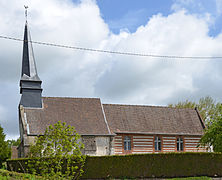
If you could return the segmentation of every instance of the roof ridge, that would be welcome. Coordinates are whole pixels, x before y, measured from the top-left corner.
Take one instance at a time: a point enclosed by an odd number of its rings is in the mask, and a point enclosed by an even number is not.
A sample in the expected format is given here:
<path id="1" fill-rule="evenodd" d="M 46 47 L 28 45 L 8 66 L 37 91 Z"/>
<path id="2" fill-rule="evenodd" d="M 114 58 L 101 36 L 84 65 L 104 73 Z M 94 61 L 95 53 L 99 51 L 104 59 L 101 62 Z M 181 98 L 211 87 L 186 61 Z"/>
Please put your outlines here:
<path id="1" fill-rule="evenodd" d="M 45 96 L 41 98 L 48 99 L 46 98 L 50 99 L 53 98 L 57 98 L 70 99 L 101 99 L 98 97 L 70 97 L 66 96 L 62 97 L 51 96 L 45 97 Z"/>
<path id="2" fill-rule="evenodd" d="M 104 105 L 120 106 L 133 106 L 148 107 L 153 107 L 160 108 L 175 109 L 186 109 L 195 110 L 195 108 L 188 108 L 174 107 L 163 106 L 151 105 L 144 105 L 130 104 L 119 104 L 105 103 L 101 103 Z"/>
<path id="3" fill-rule="evenodd" d="M 137 107 L 135 106 L 140 107 L 150 107 L 159 108 L 174 109 L 186 109 L 195 110 L 195 108 L 189 108 L 173 107 L 163 106 L 153 105 L 137 104 L 116 104 L 112 103 L 114 104 L 110 103 L 100 103 L 103 105 L 121 106 L 132 106 Z M 45 99 L 58 98 L 58 99 L 62 98 L 60 99 L 99 99 L 100 101 L 102 100 L 98 97 L 70 97 L 66 96 L 62 97 L 51 96 L 45 97 L 45 96 L 41 98 Z"/>

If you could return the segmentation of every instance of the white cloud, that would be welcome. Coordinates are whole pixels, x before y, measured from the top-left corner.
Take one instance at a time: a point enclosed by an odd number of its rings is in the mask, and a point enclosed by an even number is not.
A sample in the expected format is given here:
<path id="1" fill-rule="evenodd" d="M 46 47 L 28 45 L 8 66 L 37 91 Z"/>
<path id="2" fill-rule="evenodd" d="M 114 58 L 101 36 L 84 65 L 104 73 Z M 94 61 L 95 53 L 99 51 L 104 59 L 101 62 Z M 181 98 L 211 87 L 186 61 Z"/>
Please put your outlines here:
<path id="1" fill-rule="evenodd" d="M 205 0 L 175 0 L 171 7 L 171 10 L 175 12 L 183 10 L 185 10 L 189 13 L 202 18 L 205 18 L 206 21 L 210 27 L 213 32 L 217 27 L 218 26 L 220 26 L 221 17 L 222 13 L 222 0 L 211 0 L 213 1 Z M 216 35 L 214 34 L 213 34 L 214 36 Z"/>
<path id="2" fill-rule="evenodd" d="M 216 7 L 218 15 L 221 15 L 222 13 L 222 0 L 216 0 Z"/>
<path id="3" fill-rule="evenodd" d="M 180 60 L 172 60 L 168 61 L 149 58 L 128 57 L 116 56 L 112 58 L 116 61 L 112 65 L 97 82 L 96 87 L 97 94 L 112 102 L 114 98 L 119 103 L 120 99 L 126 103 L 144 103 L 159 104 L 170 103 L 170 101 L 176 93 L 186 91 L 188 96 L 183 96 L 183 98 L 188 98 L 190 94 L 199 93 L 198 97 L 206 95 L 201 93 L 201 90 L 194 84 L 193 79 L 206 71 L 210 62 L 206 61 Z M 213 39 L 208 36 L 208 26 L 205 20 L 193 15 L 187 15 L 184 11 L 180 11 L 165 17 L 158 15 L 152 17 L 146 26 L 139 27 L 135 33 L 129 34 L 123 38 L 119 37 L 121 39 L 116 46 L 117 49 L 123 51 L 150 52 L 154 54 L 160 54 L 186 56 L 214 56 L 218 55 L 222 46 L 218 38 Z"/>
<path id="4" fill-rule="evenodd" d="M 196 9 L 198 8 L 199 10 L 203 10 L 204 8 L 203 4 L 202 4 L 201 0 L 175 0 L 171 7 L 172 10 L 177 11 L 184 10 L 186 8 L 192 9 Z"/>
<path id="5" fill-rule="evenodd" d="M 39 75 L 43 82 L 43 94 L 46 96 L 64 96 L 101 97 L 103 102 L 116 103 L 153 104 L 159 105 L 166 104 L 189 98 L 197 99 L 206 95 L 211 95 L 221 101 L 220 91 L 222 82 L 221 64 L 219 61 L 215 61 L 172 60 L 159 59 L 144 57 L 145 58 L 88 52 L 44 46 L 34 44 L 34 50 L 38 68 Z M 221 52 L 222 46 L 222 35 L 212 38 L 208 36 L 209 28 L 207 18 L 194 15 L 190 15 L 183 10 L 172 13 L 168 16 L 156 15 L 149 20 L 145 26 L 140 26 L 134 34 L 123 30 L 118 35 L 114 34 L 110 31 L 108 26 L 101 17 L 99 9 L 94 1 L 87 0 L 76 4 L 69 0 L 64 1 L 56 0 L 39 1 L 29 1 L 29 23 L 33 40 L 38 41 L 52 42 L 68 45 L 110 50 L 185 56 L 222 56 Z M 17 42 L 1 40 L 0 46 L 4 53 L 0 53 L 0 84 L 2 88 L 0 94 L 1 103 L 8 112 L 12 112 L 7 117 L 7 123 L 3 124 L 9 137 L 15 136 L 18 131 L 18 123 L 17 107 L 19 100 L 19 94 L 18 83 L 20 75 L 21 63 L 22 44 Z M 24 25 L 23 1 L 9 1 L 4 0 L 0 2 L 0 34 L 18 37 L 22 37 Z"/>

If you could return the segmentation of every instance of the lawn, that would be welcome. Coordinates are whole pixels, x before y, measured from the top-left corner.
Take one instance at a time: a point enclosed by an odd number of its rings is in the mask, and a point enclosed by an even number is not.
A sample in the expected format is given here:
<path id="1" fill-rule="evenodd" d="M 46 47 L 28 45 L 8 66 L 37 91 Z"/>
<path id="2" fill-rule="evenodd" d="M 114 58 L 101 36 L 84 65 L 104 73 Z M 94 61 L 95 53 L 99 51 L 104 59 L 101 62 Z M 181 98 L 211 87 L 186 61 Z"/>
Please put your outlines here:
<path id="1" fill-rule="evenodd" d="M 18 179 L 31 180 L 43 180 L 43 178 L 34 176 L 34 175 L 20 173 L 8 171 L 6 170 L 0 169 L 0 180 L 14 180 Z M 211 180 L 211 178 L 207 177 L 189 177 L 187 178 L 172 178 L 168 180 Z"/>
<path id="2" fill-rule="evenodd" d="M 186 178 L 173 178 L 169 180 L 211 180 L 211 178 L 209 177 L 188 177 Z"/>
<path id="3" fill-rule="evenodd" d="M 38 177 L 35 176 L 30 174 L 26 174 L 14 172 L 9 171 L 1 169 L 0 170 L 0 180 L 14 180 L 18 179 L 31 180 L 42 180 L 42 178 Z"/>

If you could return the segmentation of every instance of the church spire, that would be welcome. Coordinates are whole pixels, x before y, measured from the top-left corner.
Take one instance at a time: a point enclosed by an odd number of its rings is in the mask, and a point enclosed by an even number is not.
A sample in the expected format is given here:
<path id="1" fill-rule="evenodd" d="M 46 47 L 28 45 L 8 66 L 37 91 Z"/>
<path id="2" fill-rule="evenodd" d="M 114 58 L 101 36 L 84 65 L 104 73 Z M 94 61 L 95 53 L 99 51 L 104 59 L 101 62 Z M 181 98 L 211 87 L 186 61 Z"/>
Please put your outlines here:
<path id="1" fill-rule="evenodd" d="M 22 73 L 21 75 L 23 79 L 27 79 L 40 80 L 37 73 L 37 69 L 36 67 L 34 55 L 33 51 L 33 47 L 32 46 L 30 33 L 28 29 L 28 25 L 27 21 L 26 21 L 24 33 L 23 51 L 22 66 Z"/>
<path id="2" fill-rule="evenodd" d="M 37 71 L 34 55 L 32 46 L 30 33 L 28 29 L 27 16 L 27 6 L 25 6 L 26 10 L 26 20 L 24 34 L 23 50 L 22 63 L 22 70 L 20 82 L 20 94 L 22 94 L 20 102 L 20 105 L 23 105 L 24 107 L 37 108 L 41 108 L 42 106 L 42 91 L 41 84 L 42 82 L 38 76 Z"/>

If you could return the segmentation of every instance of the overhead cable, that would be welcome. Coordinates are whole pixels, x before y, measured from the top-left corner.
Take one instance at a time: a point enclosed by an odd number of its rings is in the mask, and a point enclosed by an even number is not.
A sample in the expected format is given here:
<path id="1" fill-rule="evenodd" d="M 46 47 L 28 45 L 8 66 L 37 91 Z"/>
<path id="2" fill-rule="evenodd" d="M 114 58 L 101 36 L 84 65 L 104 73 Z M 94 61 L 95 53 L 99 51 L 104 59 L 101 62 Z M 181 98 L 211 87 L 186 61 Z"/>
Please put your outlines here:
<path id="1" fill-rule="evenodd" d="M 82 47 L 72 46 L 58 44 L 45 42 L 35 41 L 28 41 L 35 44 L 50 46 L 58 47 L 63 48 L 73 49 L 76 50 L 87 51 L 103 53 L 115 54 L 122 55 L 134 56 L 145 57 L 160 58 L 177 59 L 222 59 L 222 56 L 186 56 L 168 55 L 148 54 L 136 53 L 131 52 L 115 51 L 98 49 Z M 25 40 L 17 38 L 5 36 L 0 35 L 0 38 L 5 39 L 13 40 L 18 41 L 23 41 Z"/>

